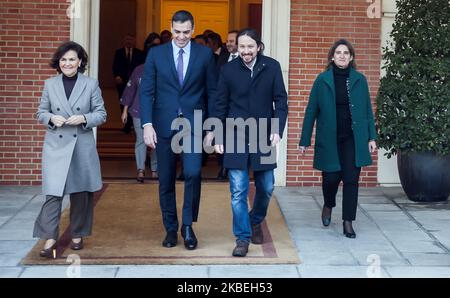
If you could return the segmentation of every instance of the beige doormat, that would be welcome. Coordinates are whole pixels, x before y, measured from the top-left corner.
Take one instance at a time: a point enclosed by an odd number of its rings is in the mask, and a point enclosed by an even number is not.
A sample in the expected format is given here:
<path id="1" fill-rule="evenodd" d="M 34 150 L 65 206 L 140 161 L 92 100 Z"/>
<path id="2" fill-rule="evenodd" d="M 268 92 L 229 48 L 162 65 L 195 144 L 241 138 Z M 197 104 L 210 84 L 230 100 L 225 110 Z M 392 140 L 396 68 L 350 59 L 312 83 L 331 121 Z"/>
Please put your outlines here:
<path id="1" fill-rule="evenodd" d="M 178 245 L 173 248 L 162 247 L 161 243 L 165 236 L 165 232 L 162 222 L 158 196 L 158 184 L 106 184 L 101 192 L 96 193 L 93 234 L 85 239 L 85 246 L 83 250 L 73 251 L 69 248 L 70 238 L 68 227 L 69 211 L 65 210 L 62 215 L 61 230 L 56 260 L 52 260 L 41 258 L 39 252 L 43 245 L 43 241 L 39 241 L 22 261 L 23 265 L 62 264 L 67 265 L 67 257 L 72 254 L 79 254 L 82 264 L 187 264 L 193 265 L 202 264 L 296 264 L 300 263 L 297 251 L 289 235 L 288 229 L 275 197 L 271 199 L 268 214 L 263 224 L 263 230 L 266 242 L 262 245 L 250 245 L 247 257 L 243 258 L 232 257 L 231 253 L 235 244 L 235 239 L 232 233 L 232 222 L 229 187 L 229 183 L 202 183 L 202 194 L 200 206 L 199 220 L 193 226 L 199 242 L 197 249 L 191 251 L 184 249 L 182 236 L 178 233 Z M 177 183 L 177 195 L 179 220 L 181 218 L 181 209 L 183 197 L 183 183 Z M 252 184 L 249 197 L 253 197 L 254 189 Z"/>

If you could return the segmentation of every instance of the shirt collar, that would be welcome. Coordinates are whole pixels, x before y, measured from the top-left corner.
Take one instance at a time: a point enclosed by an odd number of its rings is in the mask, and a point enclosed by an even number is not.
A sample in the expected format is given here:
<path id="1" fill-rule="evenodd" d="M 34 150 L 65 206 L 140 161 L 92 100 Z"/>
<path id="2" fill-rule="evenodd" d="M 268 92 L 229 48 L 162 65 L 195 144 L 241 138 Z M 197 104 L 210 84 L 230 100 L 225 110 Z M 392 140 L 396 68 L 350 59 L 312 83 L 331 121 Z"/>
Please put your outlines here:
<path id="1" fill-rule="evenodd" d="M 248 66 L 244 61 L 244 65 L 252 71 L 253 71 L 253 69 L 257 61 L 258 58 L 257 55 L 253 61 L 252 65 L 250 66 Z"/>
<path id="2" fill-rule="evenodd" d="M 187 45 L 183 48 L 184 54 L 185 52 L 188 56 L 190 54 L 191 48 L 191 41 L 189 41 Z M 172 39 L 173 52 L 174 51 L 175 56 L 178 55 L 179 51 L 181 48 L 178 47 Z"/>

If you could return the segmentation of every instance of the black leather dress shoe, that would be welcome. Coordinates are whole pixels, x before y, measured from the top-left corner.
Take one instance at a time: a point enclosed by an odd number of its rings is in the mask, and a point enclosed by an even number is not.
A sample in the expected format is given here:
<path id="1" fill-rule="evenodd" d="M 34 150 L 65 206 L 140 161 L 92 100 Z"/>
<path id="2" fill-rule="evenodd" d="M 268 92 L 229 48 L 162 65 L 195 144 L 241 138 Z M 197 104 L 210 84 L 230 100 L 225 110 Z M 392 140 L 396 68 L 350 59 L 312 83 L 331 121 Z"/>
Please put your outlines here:
<path id="1" fill-rule="evenodd" d="M 182 237 L 184 238 L 184 244 L 187 250 L 194 250 L 197 246 L 198 242 L 194 232 L 192 228 L 192 226 L 184 225 L 182 225 L 181 230 Z"/>
<path id="2" fill-rule="evenodd" d="M 167 232 L 166 236 L 162 243 L 163 246 L 168 248 L 175 247 L 177 244 L 177 232 L 171 231 L 172 232 Z"/>

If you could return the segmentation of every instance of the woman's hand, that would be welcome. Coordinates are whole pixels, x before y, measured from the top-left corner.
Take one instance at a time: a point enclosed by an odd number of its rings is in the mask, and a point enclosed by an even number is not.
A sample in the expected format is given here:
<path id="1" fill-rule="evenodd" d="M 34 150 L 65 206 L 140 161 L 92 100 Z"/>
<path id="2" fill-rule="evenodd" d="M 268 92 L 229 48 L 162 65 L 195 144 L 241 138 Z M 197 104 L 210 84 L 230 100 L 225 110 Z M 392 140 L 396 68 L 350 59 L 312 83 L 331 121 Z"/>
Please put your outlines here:
<path id="1" fill-rule="evenodd" d="M 127 123 L 128 117 L 128 111 L 127 107 L 124 107 L 121 117 L 121 120 L 123 124 Z"/>
<path id="2" fill-rule="evenodd" d="M 71 117 L 67 119 L 66 124 L 68 125 L 72 125 L 74 126 L 82 124 L 87 122 L 86 121 L 84 115 L 72 115 Z"/>
<path id="3" fill-rule="evenodd" d="M 300 153 L 304 156 L 307 150 L 307 147 L 305 146 L 299 146 Z"/>
<path id="4" fill-rule="evenodd" d="M 372 141 L 369 141 L 368 145 L 369 147 L 369 152 L 372 153 L 376 151 L 377 150 L 377 146 L 375 141 L 374 140 L 370 140 Z"/>
<path id="5" fill-rule="evenodd" d="M 59 128 L 60 127 L 61 127 L 66 123 L 66 119 L 63 117 L 59 115 L 53 115 L 50 120 L 55 126 Z"/>

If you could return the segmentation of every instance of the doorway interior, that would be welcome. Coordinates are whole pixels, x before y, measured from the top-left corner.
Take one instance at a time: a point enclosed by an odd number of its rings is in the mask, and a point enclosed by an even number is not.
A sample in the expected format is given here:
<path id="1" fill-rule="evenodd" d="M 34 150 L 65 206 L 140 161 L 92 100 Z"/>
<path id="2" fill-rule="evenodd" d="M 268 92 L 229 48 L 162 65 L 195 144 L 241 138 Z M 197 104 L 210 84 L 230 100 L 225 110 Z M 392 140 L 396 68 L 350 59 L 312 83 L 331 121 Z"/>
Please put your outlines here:
<path id="1" fill-rule="evenodd" d="M 136 36 L 136 47 L 142 49 L 143 41 L 150 32 L 160 32 L 166 29 L 170 30 L 170 17 L 176 10 L 185 9 L 192 12 L 196 21 L 194 35 L 202 33 L 206 29 L 210 29 L 220 34 L 225 42 L 229 30 L 237 30 L 247 27 L 252 27 L 261 32 L 262 16 L 262 0 L 216 0 L 202 1 L 194 0 L 190 1 L 170 0 L 100 0 L 99 60 L 98 70 L 98 77 L 108 115 L 107 122 L 98 129 L 98 150 L 101 162 L 102 176 L 105 181 L 126 180 L 135 181 L 136 175 L 136 168 L 134 154 L 134 144 L 135 138 L 134 131 L 128 134 L 122 132 L 121 114 L 118 94 L 116 90 L 112 70 L 112 66 L 115 50 L 121 47 L 124 36 L 130 34 Z M 216 157 L 213 153 L 207 158 L 202 171 L 202 178 L 208 180 L 216 180 L 219 168 Z M 151 179 L 149 164 L 146 173 L 147 179 Z"/>

